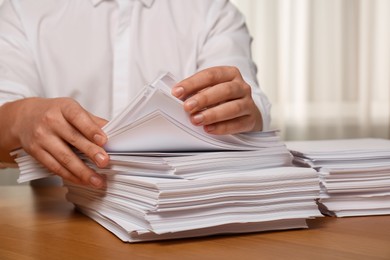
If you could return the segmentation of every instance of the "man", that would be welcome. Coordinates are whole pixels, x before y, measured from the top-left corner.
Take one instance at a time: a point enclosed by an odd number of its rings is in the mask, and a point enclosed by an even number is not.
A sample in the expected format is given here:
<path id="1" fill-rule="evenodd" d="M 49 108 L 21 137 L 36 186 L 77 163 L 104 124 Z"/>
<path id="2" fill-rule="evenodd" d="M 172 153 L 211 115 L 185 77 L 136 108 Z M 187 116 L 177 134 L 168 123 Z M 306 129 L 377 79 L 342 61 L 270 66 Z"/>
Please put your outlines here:
<path id="1" fill-rule="evenodd" d="M 108 140 L 101 127 L 123 109 L 142 87 L 164 71 L 168 71 L 181 80 L 172 90 L 173 95 L 185 101 L 184 108 L 189 114 L 192 123 L 201 126 L 210 134 L 230 134 L 264 130 L 269 124 L 269 102 L 256 84 L 256 68 L 251 59 L 250 48 L 251 39 L 247 31 L 244 20 L 240 13 L 227 0 L 198 0 L 194 1 L 166 0 L 38 0 L 32 1 L 14 0 L 5 0 L 0 13 L 0 162 L 7 163 L 13 160 L 8 153 L 21 147 L 54 173 L 72 182 L 100 188 L 104 186 L 104 179 L 88 167 L 72 152 L 71 145 L 84 153 L 100 167 L 105 167 L 110 159 L 102 147 Z"/>

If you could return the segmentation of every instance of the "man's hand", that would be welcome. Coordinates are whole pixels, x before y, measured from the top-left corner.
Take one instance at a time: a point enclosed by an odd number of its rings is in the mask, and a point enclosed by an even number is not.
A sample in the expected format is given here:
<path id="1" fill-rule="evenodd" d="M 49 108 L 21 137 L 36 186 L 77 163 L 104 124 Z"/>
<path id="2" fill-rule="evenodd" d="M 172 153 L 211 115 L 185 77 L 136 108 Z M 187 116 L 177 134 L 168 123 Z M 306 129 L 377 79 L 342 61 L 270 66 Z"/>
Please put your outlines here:
<path id="1" fill-rule="evenodd" d="M 105 184 L 104 179 L 90 168 L 86 166 L 72 150 L 72 146 L 90 158 L 98 167 L 104 167 L 108 164 L 109 158 L 102 146 L 106 143 L 107 138 L 101 128 L 107 121 L 92 115 L 85 110 L 73 99 L 67 98 L 46 99 L 42 98 L 30 98 L 4 104 L 0 110 L 3 122 L 6 122 L 9 128 L 0 127 L 2 134 L 6 133 L 10 140 L 5 140 L 4 135 L 0 138 L 1 148 L 9 150 L 22 147 L 28 153 L 40 162 L 52 172 L 71 182 L 78 184 L 90 185 L 97 188 L 102 188 Z"/>
<path id="2" fill-rule="evenodd" d="M 188 78 L 176 84 L 172 90 L 172 94 L 184 101 L 184 108 L 190 115 L 191 121 L 194 125 L 203 126 L 205 131 L 212 134 L 231 134 L 262 130 L 262 117 L 260 112 L 253 100 L 251 94 L 251 88 L 243 79 L 239 70 L 234 67 L 213 67 L 199 72 Z"/>

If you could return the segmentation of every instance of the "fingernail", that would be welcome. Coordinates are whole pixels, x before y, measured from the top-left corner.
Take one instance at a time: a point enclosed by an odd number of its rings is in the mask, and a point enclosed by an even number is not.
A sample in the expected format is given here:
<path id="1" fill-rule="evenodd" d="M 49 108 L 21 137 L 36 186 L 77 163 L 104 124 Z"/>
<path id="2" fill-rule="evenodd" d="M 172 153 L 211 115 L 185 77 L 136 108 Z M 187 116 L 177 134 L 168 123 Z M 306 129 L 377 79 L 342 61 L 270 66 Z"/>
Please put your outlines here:
<path id="1" fill-rule="evenodd" d="M 99 166 L 103 165 L 106 159 L 106 157 L 101 153 L 97 153 L 94 158 L 95 158 L 95 161 L 98 165 Z"/>
<path id="2" fill-rule="evenodd" d="M 203 122 L 204 118 L 205 117 L 201 114 L 197 114 L 193 116 L 193 119 L 194 123 L 199 124 Z"/>
<path id="3" fill-rule="evenodd" d="M 187 100 L 185 103 L 185 107 L 189 109 L 187 110 L 191 110 L 190 111 L 194 109 L 198 104 L 197 100 L 193 99 L 189 99 L 191 100 Z"/>
<path id="4" fill-rule="evenodd" d="M 95 176 L 91 176 L 89 180 L 89 181 L 91 184 L 92 185 L 95 187 L 99 188 L 103 186 L 103 182 L 102 179 L 99 178 Z"/>
<path id="5" fill-rule="evenodd" d="M 104 145 L 105 143 L 105 137 L 99 134 L 95 134 L 93 138 L 95 143 L 96 144 L 100 146 Z"/>
<path id="6" fill-rule="evenodd" d="M 180 87 L 176 87 L 172 89 L 172 93 L 174 96 L 179 98 L 180 97 L 184 94 L 184 88 L 179 86 Z"/>

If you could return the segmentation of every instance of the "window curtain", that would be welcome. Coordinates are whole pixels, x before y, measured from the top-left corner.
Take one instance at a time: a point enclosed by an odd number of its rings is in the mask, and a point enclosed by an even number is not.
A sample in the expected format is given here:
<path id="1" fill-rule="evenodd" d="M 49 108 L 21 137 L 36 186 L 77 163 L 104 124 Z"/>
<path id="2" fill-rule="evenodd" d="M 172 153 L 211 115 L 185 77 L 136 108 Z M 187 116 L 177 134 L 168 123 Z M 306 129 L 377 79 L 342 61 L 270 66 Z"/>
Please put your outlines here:
<path id="1" fill-rule="evenodd" d="M 281 136 L 286 140 L 374 137 L 390 138 L 390 1 L 386 0 L 232 0 L 246 17 L 247 24 L 254 39 L 252 47 L 253 56 L 258 66 L 258 81 L 272 102 L 272 127 L 281 130 Z"/>

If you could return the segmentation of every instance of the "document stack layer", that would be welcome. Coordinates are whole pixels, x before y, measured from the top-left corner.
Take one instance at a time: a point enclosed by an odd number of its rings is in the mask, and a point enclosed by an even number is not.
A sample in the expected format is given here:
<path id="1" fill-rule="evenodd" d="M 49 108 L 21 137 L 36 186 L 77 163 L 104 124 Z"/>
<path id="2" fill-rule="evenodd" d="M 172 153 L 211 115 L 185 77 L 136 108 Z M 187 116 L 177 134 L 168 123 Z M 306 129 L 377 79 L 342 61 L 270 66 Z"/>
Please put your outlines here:
<path id="1" fill-rule="evenodd" d="M 342 217 L 349 216 L 377 215 L 390 214 L 390 140 L 370 138 L 363 139 L 324 140 L 314 141 L 293 141 L 285 143 L 294 156 L 294 163 L 301 166 L 311 167 L 317 170 L 319 176 L 321 189 L 319 201 L 320 210 L 325 214 Z"/>
<path id="2" fill-rule="evenodd" d="M 321 216 L 315 201 L 319 194 L 318 174 L 313 169 L 292 167 L 292 156 L 278 136 L 276 131 L 260 132 L 234 135 L 212 135 L 205 133 L 202 127 L 193 126 L 182 107 L 182 101 L 175 98 L 170 94 L 171 86 L 176 83 L 170 74 L 165 74 L 145 88 L 124 111 L 108 123 L 103 129 L 110 139 L 105 147 L 110 156 L 110 164 L 105 168 L 97 168 L 84 154 L 79 154 L 80 158 L 98 173 L 106 176 L 107 186 L 104 190 L 98 190 L 65 182 L 68 189 L 67 199 L 76 205 L 79 210 L 99 223 L 124 241 L 131 242 L 201 236 L 219 234 L 253 232 L 307 227 L 306 219 Z M 21 173 L 18 181 L 22 182 L 51 175 L 31 157 L 22 151 L 16 153 Z"/>

